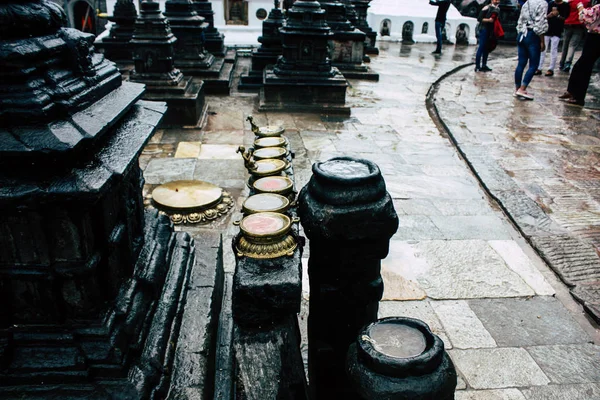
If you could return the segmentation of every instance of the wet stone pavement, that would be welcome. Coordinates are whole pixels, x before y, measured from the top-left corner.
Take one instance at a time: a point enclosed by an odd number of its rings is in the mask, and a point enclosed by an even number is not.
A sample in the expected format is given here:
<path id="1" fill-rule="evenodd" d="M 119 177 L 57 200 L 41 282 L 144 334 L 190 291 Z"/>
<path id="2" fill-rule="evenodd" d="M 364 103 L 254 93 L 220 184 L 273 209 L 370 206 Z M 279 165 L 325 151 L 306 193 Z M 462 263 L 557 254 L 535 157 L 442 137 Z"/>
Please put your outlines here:
<path id="1" fill-rule="evenodd" d="M 559 75 L 547 86 L 537 76 L 533 86 L 540 100 L 527 103 L 514 101 L 510 89 L 513 48 L 501 49 L 491 56 L 492 74 L 475 76 L 470 67 L 445 76 L 440 82 L 433 102 L 451 134 L 432 119 L 425 101 L 432 84 L 450 71 L 472 61 L 475 47 L 448 48 L 441 57 L 431 56 L 432 46 L 381 43 L 381 55 L 372 57 L 371 68 L 380 74 L 379 83 L 351 80 L 346 101 L 353 109 L 350 118 L 301 113 L 258 113 L 258 94 L 234 92 L 230 97 L 207 96 L 209 115 L 202 129 L 159 129 L 140 159 L 148 190 L 158 184 L 177 179 L 203 179 L 224 187 L 237 199 L 236 211 L 226 220 L 211 226 L 182 227 L 198 238 L 223 232 L 226 273 L 233 274 L 234 262 L 229 243 L 236 229 L 229 221 L 238 218 L 240 206 L 248 192 L 245 186 L 246 172 L 236 149 L 240 144 L 251 145 L 253 136 L 244 118 L 251 113 L 259 125 L 272 124 L 283 125 L 295 155 L 294 169 L 297 188 L 304 186 L 310 177 L 312 163 L 347 154 L 367 159 L 379 164 L 399 216 L 400 226 L 391 242 L 389 255 L 381 264 L 386 289 L 380 307 L 380 317 L 396 315 L 422 319 L 442 338 L 460 374 L 457 400 L 507 400 L 600 399 L 600 332 L 557 275 L 546 264 L 527 240 L 538 246 L 563 236 L 559 246 L 581 245 L 581 257 L 591 257 L 597 237 L 581 223 L 589 216 L 598 219 L 598 192 L 594 185 L 599 176 L 597 153 L 600 146 L 596 111 L 567 111 L 553 100 L 565 79 Z M 307 318 L 308 278 L 304 276 L 304 306 L 299 319 L 304 326 Z M 593 272 L 586 263 L 584 268 L 568 271 L 574 279 Z M 241 58 L 236 74 L 249 70 L 250 58 Z M 514 212 L 504 204 L 513 204 L 515 215 L 509 219 L 504 212 Z M 578 250 L 569 255 L 582 264 Z M 310 251 L 309 245 L 303 255 L 305 268 Z M 562 262 L 569 267 L 573 263 L 563 257 Z"/>

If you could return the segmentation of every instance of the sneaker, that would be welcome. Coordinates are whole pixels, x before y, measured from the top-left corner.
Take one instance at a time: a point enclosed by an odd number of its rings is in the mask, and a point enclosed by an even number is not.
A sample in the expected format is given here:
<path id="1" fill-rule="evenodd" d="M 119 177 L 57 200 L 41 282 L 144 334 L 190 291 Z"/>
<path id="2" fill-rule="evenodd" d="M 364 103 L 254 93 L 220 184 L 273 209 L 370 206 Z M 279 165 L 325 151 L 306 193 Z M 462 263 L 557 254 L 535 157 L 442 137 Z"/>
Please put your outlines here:
<path id="1" fill-rule="evenodd" d="M 545 76 L 550 77 L 554 75 L 554 74 L 553 70 L 548 70 L 545 74 Z"/>
<path id="2" fill-rule="evenodd" d="M 483 72 L 489 72 L 493 70 L 487 66 L 484 66 L 479 69 Z"/>
<path id="3" fill-rule="evenodd" d="M 538 69 L 538 70 L 535 71 L 534 75 L 541 75 L 542 73 L 542 71 Z"/>
<path id="4" fill-rule="evenodd" d="M 571 66 L 571 62 L 566 62 L 564 66 L 564 67 L 563 71 L 568 72 L 570 71 L 572 64 Z"/>
<path id="5" fill-rule="evenodd" d="M 533 95 L 524 90 L 519 89 L 516 92 L 517 97 L 528 100 L 532 100 L 534 99 Z"/>

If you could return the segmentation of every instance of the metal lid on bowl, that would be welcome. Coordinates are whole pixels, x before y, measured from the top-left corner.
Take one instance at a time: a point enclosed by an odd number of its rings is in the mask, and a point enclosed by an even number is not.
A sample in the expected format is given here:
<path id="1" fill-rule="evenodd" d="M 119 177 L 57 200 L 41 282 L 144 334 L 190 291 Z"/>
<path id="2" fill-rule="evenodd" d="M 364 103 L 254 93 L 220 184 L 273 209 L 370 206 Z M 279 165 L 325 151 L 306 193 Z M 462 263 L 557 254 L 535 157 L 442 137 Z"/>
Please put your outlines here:
<path id="1" fill-rule="evenodd" d="M 184 210 L 205 208 L 210 207 L 220 202 L 223 195 L 223 189 L 217 186 L 207 182 L 191 180 L 180 180 L 166 183 L 155 188 L 152 193 L 152 198 L 158 205 L 172 209 Z"/>
<path id="2" fill-rule="evenodd" d="M 256 180 L 253 184 L 255 190 L 261 193 L 266 193 L 287 194 L 293 190 L 293 183 L 291 179 L 287 177 L 279 176 L 270 176 L 268 177 L 264 177 Z"/>
<path id="3" fill-rule="evenodd" d="M 257 160 L 255 163 L 255 169 L 248 171 L 252 174 L 256 176 L 266 176 L 273 175 L 277 174 L 287 168 L 288 164 L 285 161 L 277 159 L 266 159 L 262 160 Z"/>
<path id="4" fill-rule="evenodd" d="M 269 159 L 280 159 L 286 156 L 287 152 L 287 149 L 280 147 L 265 147 L 267 148 L 262 148 L 255 150 L 252 155 L 256 160 Z"/>
<path id="5" fill-rule="evenodd" d="M 281 213 L 286 211 L 290 203 L 287 198 L 278 194 L 270 193 L 261 193 L 248 197 L 244 202 L 242 207 L 244 214 L 252 214 L 262 212 L 270 212 Z"/>
<path id="6" fill-rule="evenodd" d="M 285 137 L 281 136 L 275 136 L 273 137 L 267 137 L 259 138 L 254 141 L 254 147 L 258 149 L 262 148 L 275 147 L 284 147 L 287 143 L 287 141 Z"/>
<path id="7" fill-rule="evenodd" d="M 251 238 L 261 238 L 278 237 L 288 232 L 291 226 L 291 219 L 287 216 L 288 215 L 270 212 L 260 212 L 244 217 L 240 223 L 240 228 L 244 236 Z"/>

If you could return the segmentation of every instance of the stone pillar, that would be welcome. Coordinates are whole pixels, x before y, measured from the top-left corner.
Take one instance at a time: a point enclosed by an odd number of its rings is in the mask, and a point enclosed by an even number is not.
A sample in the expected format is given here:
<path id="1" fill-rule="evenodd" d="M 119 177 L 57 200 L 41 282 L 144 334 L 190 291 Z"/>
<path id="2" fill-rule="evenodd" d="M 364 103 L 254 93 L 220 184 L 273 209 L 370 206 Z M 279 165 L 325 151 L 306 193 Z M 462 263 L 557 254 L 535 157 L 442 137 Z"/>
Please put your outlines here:
<path id="1" fill-rule="evenodd" d="M 263 111 L 278 110 L 309 112 L 327 112 L 349 115 L 350 109 L 345 106 L 345 97 L 348 84 L 337 68 L 333 67 L 329 58 L 328 41 L 332 39 L 333 34 L 325 21 L 325 13 L 317 1 L 297 0 L 287 14 L 287 18 L 280 29 L 282 40 L 283 53 L 275 66 L 266 68 L 263 77 L 263 88 L 261 89 L 259 110 Z"/>
<path id="2" fill-rule="evenodd" d="M 114 9 L 113 16 L 107 18 L 114 23 L 110 30 L 109 35 L 101 40 L 95 42 L 96 47 L 102 50 L 106 57 L 113 61 L 130 62 L 133 57 L 131 45 L 129 43 L 132 37 L 137 13 L 133 0 L 117 0 Z"/>
<path id="3" fill-rule="evenodd" d="M 196 125 L 201 118 L 204 111 L 204 93 L 202 81 L 193 81 L 191 77 L 186 77 L 174 66 L 174 45 L 177 39 L 172 32 L 168 21 L 159 9 L 159 3 L 151 1 L 144 1 L 141 5 L 140 15 L 136 21 L 134 33 L 131 43 L 135 68 L 129 80 L 146 84 L 146 92 L 143 99 L 155 101 L 167 101 L 168 111 L 163 122 L 167 124 L 188 125 Z"/>
<path id="4" fill-rule="evenodd" d="M 209 26 L 205 19 L 195 12 L 192 0 L 167 0 L 165 4 L 165 17 L 169 20 L 169 24 L 172 32 L 177 39 L 175 46 L 175 67 L 181 70 L 184 74 L 191 75 L 201 74 L 209 69 L 214 61 L 214 56 L 206 51 L 204 45 L 206 33 L 205 33 Z"/>
<path id="5" fill-rule="evenodd" d="M 357 21 L 355 25 L 357 28 L 366 34 L 366 38 L 364 50 L 365 54 L 379 54 L 379 50 L 376 46 L 376 39 L 377 33 L 369 25 L 367 21 L 367 12 L 369 7 L 369 3 L 373 0 L 350 0 L 354 6 L 357 14 Z"/>
<path id="6" fill-rule="evenodd" d="M 392 317 L 379 320 L 362 329 L 349 349 L 347 359 L 348 375 L 358 400 L 378 400 L 382 399 L 399 400 L 407 399 L 416 400 L 453 400 L 457 382 L 457 374 L 451 359 L 444 350 L 444 344 L 440 338 L 432 333 L 425 323 L 416 319 L 397 317 Z"/>
<path id="7" fill-rule="evenodd" d="M 383 292 L 383 283 L 380 273 L 381 260 L 387 256 L 390 239 L 398 227 L 398 220 L 391 197 L 386 190 L 385 183 L 378 167 L 370 161 L 345 157 L 340 157 L 313 165 L 313 175 L 299 195 L 299 213 L 305 233 L 310 241 L 309 275 L 310 294 L 308 330 L 309 340 L 309 379 L 312 392 L 317 399 L 350 398 L 351 393 L 345 372 L 345 359 L 348 348 L 362 327 L 377 320 L 378 304 Z"/>
<path id="8" fill-rule="evenodd" d="M 176 348 L 190 269 L 194 261 L 194 242 L 186 233 L 174 233 L 167 218 L 144 211 L 142 195 L 143 178 L 137 159 L 165 112 L 165 104 L 142 101 L 144 85 L 122 81 L 115 65 L 93 50 L 93 36 L 67 27 L 64 11 L 50 0 L 0 2 L 0 74 L 11 79 L 0 79 L 0 358 L 0 398 L 163 398 L 169 389 L 173 355 Z"/>
<path id="9" fill-rule="evenodd" d="M 262 35 L 258 37 L 258 42 L 262 44 L 257 50 L 253 51 L 251 68 L 247 76 L 241 76 L 239 88 L 244 89 L 260 88 L 262 84 L 263 71 L 267 65 L 274 65 L 277 61 L 278 57 L 282 54 L 282 47 L 281 36 L 278 29 L 283 25 L 284 18 L 283 13 L 279 8 L 280 0 L 275 0 L 274 8 L 270 12 L 267 19 L 263 21 L 262 30 Z"/>
<path id="10" fill-rule="evenodd" d="M 205 49 L 216 56 L 224 56 L 226 50 L 224 46 L 224 35 L 218 31 L 214 24 L 214 12 L 212 9 L 212 3 L 208 0 L 193 0 L 195 10 L 199 16 L 203 17 L 208 24 L 208 26 L 205 31 Z"/>

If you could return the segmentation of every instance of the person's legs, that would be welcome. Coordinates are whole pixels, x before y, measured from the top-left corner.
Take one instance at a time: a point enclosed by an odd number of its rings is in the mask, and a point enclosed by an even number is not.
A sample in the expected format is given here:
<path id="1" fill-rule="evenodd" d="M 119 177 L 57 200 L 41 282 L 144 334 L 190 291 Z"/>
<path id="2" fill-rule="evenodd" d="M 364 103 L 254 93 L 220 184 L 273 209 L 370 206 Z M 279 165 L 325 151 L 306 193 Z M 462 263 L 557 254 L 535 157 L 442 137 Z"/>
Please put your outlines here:
<path id="1" fill-rule="evenodd" d="M 565 65 L 566 69 L 567 65 L 571 66 L 573 61 L 575 52 L 577 49 L 583 38 L 584 32 L 583 28 L 577 27 L 573 31 L 569 48 Z"/>
<path id="2" fill-rule="evenodd" d="M 546 52 L 548 51 L 550 41 L 550 37 L 546 36 L 544 37 L 545 45 L 545 51 L 541 52 L 540 54 L 539 65 L 537 69 L 539 70 L 543 69 L 543 67 L 545 60 L 546 56 Z"/>
<path id="3" fill-rule="evenodd" d="M 528 49 L 524 42 L 525 39 L 522 40 L 524 41 L 518 42 L 518 62 L 517 66 L 515 70 L 515 83 L 516 89 L 520 89 L 522 82 L 524 69 L 527 64 L 529 58 Z"/>
<path id="4" fill-rule="evenodd" d="M 573 27 L 569 25 L 566 25 L 563 32 L 563 44 L 561 52 L 561 58 L 559 63 L 560 67 L 560 70 L 564 68 L 567 57 L 567 54 L 569 50 L 570 43 L 573 33 Z"/>
<path id="5" fill-rule="evenodd" d="M 558 47 L 560 39 L 560 37 L 558 36 L 553 36 L 549 38 L 550 44 L 551 49 L 550 50 L 551 55 L 548 70 L 554 71 L 556 64 L 558 51 Z"/>
<path id="6" fill-rule="evenodd" d="M 578 104 L 583 104 L 589 84 L 590 79 L 595 62 L 600 58 L 600 35 L 596 34 L 588 34 L 584 43 L 584 47 L 581 56 L 574 66 L 569 80 L 568 91 L 573 97 Z"/>
<path id="7" fill-rule="evenodd" d="M 443 24 L 440 22 L 435 21 L 435 30 L 437 42 L 435 53 L 441 53 L 442 47 L 442 36 Z"/>
<path id="8" fill-rule="evenodd" d="M 487 40 L 489 35 L 486 29 L 482 29 L 479 34 L 479 44 L 476 55 L 476 69 L 479 70 L 482 66 L 486 65 L 485 59 L 482 65 L 481 60 L 483 55 L 485 52 L 487 44 Z"/>
<path id="9" fill-rule="evenodd" d="M 527 36 L 524 40 L 526 46 L 528 50 L 529 56 L 529 67 L 525 74 L 522 85 L 522 87 L 526 88 L 532 80 L 534 75 L 536 71 L 539 67 L 541 44 L 539 36 L 534 33 L 533 31 L 529 31 Z"/>

